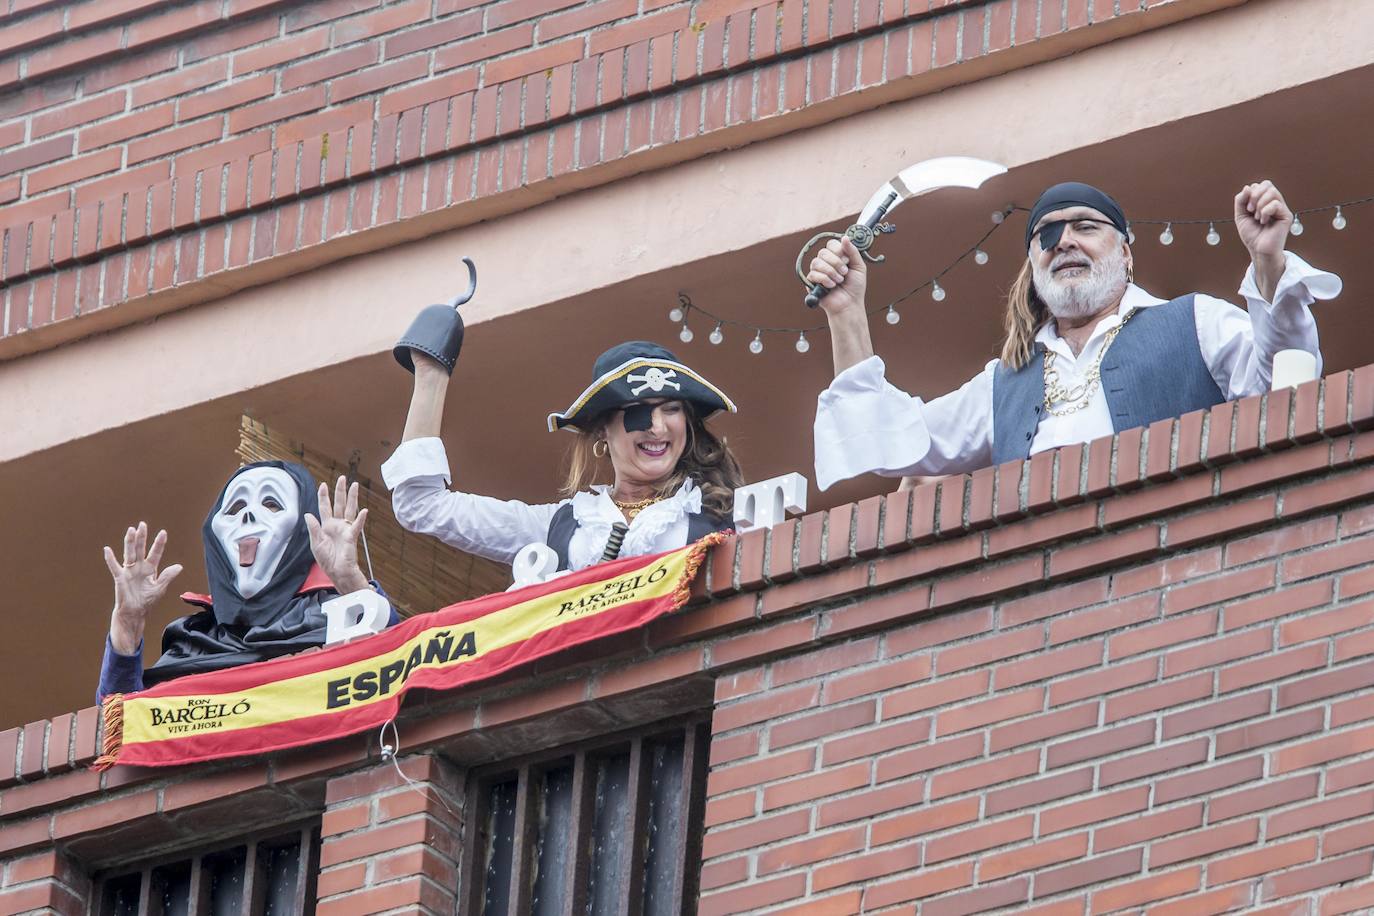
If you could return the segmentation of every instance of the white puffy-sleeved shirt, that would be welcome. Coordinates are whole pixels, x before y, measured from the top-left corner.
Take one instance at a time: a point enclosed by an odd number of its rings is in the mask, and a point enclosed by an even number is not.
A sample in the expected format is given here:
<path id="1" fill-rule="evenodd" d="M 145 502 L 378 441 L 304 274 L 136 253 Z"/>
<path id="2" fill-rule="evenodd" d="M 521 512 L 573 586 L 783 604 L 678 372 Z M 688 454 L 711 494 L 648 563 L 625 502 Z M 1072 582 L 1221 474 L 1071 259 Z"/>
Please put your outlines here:
<path id="1" fill-rule="evenodd" d="M 393 510 L 399 522 L 409 531 L 431 535 L 456 548 L 497 562 L 510 563 L 520 549 L 533 542 L 545 543 L 550 522 L 559 508 L 571 501 L 578 526 L 569 545 L 569 569 L 578 570 L 599 562 L 614 523 L 624 523 L 624 516 L 614 503 L 605 484 L 556 503 L 530 504 L 450 490 L 450 467 L 442 440 L 434 437 L 404 441 L 382 466 L 383 480 L 392 492 Z M 651 554 L 682 547 L 687 543 L 689 515 L 701 512 L 702 496 L 699 487 L 689 478 L 674 495 L 645 508 L 631 521 L 618 555 L 625 557 Z"/>
<path id="2" fill-rule="evenodd" d="M 886 381 L 884 362 L 875 355 L 839 373 L 819 398 L 814 428 L 817 484 L 823 490 L 840 480 L 871 472 L 889 476 L 966 473 L 992 464 L 993 424 L 993 379 L 999 360 L 990 360 L 981 372 L 955 391 L 928 401 L 906 394 Z M 1217 386 L 1228 400 L 1258 394 L 1269 389 L 1274 354 L 1283 349 L 1300 349 L 1316 355 L 1320 374 L 1321 362 L 1316 325 L 1309 307 L 1313 301 L 1335 298 L 1343 286 L 1338 276 L 1313 268 L 1298 256 L 1287 252 L 1286 267 L 1276 287 L 1272 303 L 1261 297 L 1251 265 L 1238 291 L 1248 305 L 1248 312 L 1226 301 L 1198 293 L 1195 298 L 1195 318 L 1200 352 Z M 1116 313 L 1101 318 L 1080 354 L 1074 355 L 1052 319 L 1035 338 L 1056 356 L 1055 367 L 1067 388 L 1080 384 L 1096 360 L 1108 334 L 1132 309 L 1152 307 L 1166 302 L 1133 284 L 1129 286 Z M 1085 409 L 1063 416 L 1043 415 L 1032 441 L 1031 454 L 1113 434 L 1111 414 L 1101 385 L 1096 385 Z"/>

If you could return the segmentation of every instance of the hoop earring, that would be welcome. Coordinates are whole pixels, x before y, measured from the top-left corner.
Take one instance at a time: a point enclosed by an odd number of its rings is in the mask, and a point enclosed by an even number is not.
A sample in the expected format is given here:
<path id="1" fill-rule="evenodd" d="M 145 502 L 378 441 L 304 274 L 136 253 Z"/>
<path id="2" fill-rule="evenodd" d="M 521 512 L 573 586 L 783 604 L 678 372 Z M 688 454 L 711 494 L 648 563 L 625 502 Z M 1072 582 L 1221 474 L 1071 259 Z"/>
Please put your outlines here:
<path id="1" fill-rule="evenodd" d="M 609 448 L 607 441 L 604 439 L 598 439 L 593 444 L 591 450 L 593 455 L 597 458 L 603 458 L 608 454 Z M 598 452 L 598 445 L 600 449 Z"/>

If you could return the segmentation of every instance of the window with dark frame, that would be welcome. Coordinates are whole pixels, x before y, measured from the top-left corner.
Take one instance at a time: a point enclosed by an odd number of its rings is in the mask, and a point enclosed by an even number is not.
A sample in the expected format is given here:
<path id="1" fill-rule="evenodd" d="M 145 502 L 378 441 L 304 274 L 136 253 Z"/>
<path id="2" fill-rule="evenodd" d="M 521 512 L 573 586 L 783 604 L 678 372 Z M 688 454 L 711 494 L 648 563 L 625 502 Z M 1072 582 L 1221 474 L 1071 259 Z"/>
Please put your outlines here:
<path id="1" fill-rule="evenodd" d="M 314 914 L 320 842 L 319 823 L 315 822 L 292 828 L 282 828 L 226 842 L 193 854 L 182 853 L 109 870 L 97 878 L 97 897 L 100 916 L 293 916 Z"/>
<path id="2" fill-rule="evenodd" d="M 700 859 L 709 737 L 708 722 L 695 717 L 475 771 L 468 781 L 468 810 L 473 812 L 465 838 L 463 881 L 466 899 L 461 911 L 476 916 L 527 914 L 534 916 L 686 916 L 697 911 L 697 875 Z"/>

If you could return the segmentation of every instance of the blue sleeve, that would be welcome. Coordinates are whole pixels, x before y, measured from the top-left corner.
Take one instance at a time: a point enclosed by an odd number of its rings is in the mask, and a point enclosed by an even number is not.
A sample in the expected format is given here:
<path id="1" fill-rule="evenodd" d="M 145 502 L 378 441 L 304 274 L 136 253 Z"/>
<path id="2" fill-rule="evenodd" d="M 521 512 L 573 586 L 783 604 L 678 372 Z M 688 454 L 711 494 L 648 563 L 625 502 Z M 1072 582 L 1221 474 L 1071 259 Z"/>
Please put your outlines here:
<path id="1" fill-rule="evenodd" d="M 400 617 L 393 603 L 390 602 L 389 596 L 378 582 L 373 580 L 368 580 L 371 587 L 380 595 L 388 600 L 390 611 L 387 627 L 395 626 L 400 620 Z"/>
<path id="2" fill-rule="evenodd" d="M 115 693 L 129 693 L 143 690 L 143 644 L 141 640 L 134 654 L 128 655 L 121 654 L 115 650 L 107 636 L 96 699 L 99 706 L 107 695 Z"/>

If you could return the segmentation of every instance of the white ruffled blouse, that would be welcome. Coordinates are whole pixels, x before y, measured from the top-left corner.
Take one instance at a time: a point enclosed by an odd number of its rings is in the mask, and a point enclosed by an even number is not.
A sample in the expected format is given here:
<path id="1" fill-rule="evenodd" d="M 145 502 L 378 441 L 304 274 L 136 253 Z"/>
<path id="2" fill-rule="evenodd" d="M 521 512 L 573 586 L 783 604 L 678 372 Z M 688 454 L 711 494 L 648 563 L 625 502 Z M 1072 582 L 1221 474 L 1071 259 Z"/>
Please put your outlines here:
<path id="1" fill-rule="evenodd" d="M 554 514 L 570 500 L 546 504 L 531 504 L 450 490 L 450 467 L 442 441 L 435 437 L 404 441 L 382 466 L 383 479 L 391 491 L 396 519 L 409 531 L 432 535 L 451 546 L 499 562 L 510 563 L 518 551 L 532 542 L 544 543 Z M 686 546 L 690 514 L 701 512 L 702 490 L 689 478 L 673 495 L 642 510 L 630 524 L 619 553 L 623 557 L 651 554 Z M 608 485 L 598 485 L 589 492 L 580 492 L 570 499 L 578 526 L 568 547 L 570 569 L 581 569 L 599 562 L 614 523 L 625 519 L 610 497 Z"/>

